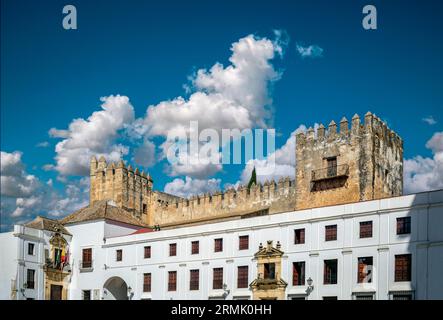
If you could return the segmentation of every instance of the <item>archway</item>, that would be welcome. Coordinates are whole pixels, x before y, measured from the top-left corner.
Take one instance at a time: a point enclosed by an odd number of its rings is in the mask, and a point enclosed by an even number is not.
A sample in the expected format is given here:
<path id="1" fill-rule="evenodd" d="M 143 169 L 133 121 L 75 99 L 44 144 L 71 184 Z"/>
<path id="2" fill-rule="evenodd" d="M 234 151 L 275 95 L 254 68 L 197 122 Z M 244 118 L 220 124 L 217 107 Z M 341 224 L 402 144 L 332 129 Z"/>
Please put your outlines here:
<path id="1" fill-rule="evenodd" d="M 110 277 L 105 283 L 103 287 L 104 289 L 103 296 L 103 300 L 128 300 L 128 287 L 126 283 L 122 278 L 118 277 Z"/>

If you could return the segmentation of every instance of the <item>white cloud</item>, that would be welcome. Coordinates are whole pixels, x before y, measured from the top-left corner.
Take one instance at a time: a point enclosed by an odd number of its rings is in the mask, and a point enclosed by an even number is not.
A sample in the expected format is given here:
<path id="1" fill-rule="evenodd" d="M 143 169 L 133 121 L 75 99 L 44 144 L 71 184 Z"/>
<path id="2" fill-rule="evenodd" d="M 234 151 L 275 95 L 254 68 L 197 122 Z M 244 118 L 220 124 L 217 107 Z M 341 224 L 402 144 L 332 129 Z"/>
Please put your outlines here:
<path id="1" fill-rule="evenodd" d="M 38 214 L 59 216 L 60 215 L 69 213 L 79 208 L 88 204 L 89 182 L 86 178 L 68 182 L 63 191 L 58 191 L 53 188 L 53 183 L 51 179 L 44 184 L 36 177 L 26 172 L 25 167 L 22 161 L 22 153 L 18 151 L 8 153 L 1 151 L 1 215 L 5 220 L 31 218 Z"/>
<path id="2" fill-rule="evenodd" d="M 435 125 L 437 122 L 433 117 L 432 115 L 427 117 L 422 118 L 422 121 L 426 122 L 429 125 Z"/>
<path id="3" fill-rule="evenodd" d="M 41 142 L 37 144 L 36 143 L 36 147 L 38 147 L 45 148 L 49 146 L 49 142 L 45 141 Z"/>
<path id="4" fill-rule="evenodd" d="M 302 58 L 308 58 L 306 57 L 315 58 L 322 57 L 323 55 L 323 49 L 317 45 L 314 45 L 304 46 L 300 44 L 298 44 L 297 43 L 296 48 L 298 52 Z"/>
<path id="5" fill-rule="evenodd" d="M 134 155 L 133 160 L 135 163 L 144 167 L 149 167 L 155 164 L 156 156 L 156 147 L 154 143 L 148 140 L 145 140 L 143 144 L 134 151 Z"/>
<path id="6" fill-rule="evenodd" d="M 261 160 L 257 159 L 249 160 L 241 174 L 240 180 L 241 183 L 245 184 L 249 182 L 253 168 L 256 167 L 257 182 L 263 183 L 268 180 L 278 181 L 278 179 L 286 177 L 295 178 L 295 173 L 296 157 L 295 153 L 296 147 L 296 135 L 300 132 L 305 132 L 307 129 L 305 125 L 300 125 L 297 129 L 292 132 L 284 145 L 266 158 Z M 314 129 L 316 133 L 318 127 L 318 124 L 315 124 Z"/>
<path id="7" fill-rule="evenodd" d="M 208 180 L 200 179 L 193 179 L 189 177 L 186 177 L 185 180 L 178 178 L 174 179 L 173 181 L 166 184 L 164 190 L 167 193 L 182 197 L 188 197 L 192 195 L 196 195 L 206 193 L 212 193 L 220 189 L 221 180 L 213 178 Z"/>
<path id="8" fill-rule="evenodd" d="M 1 151 L 1 170 L 0 168 L 1 192 L 1 196 L 18 197 L 23 197 L 31 195 L 35 190 L 39 188 L 40 183 L 35 176 L 25 172 L 24 166 L 21 160 L 22 154 L 21 152 L 17 151 L 10 153 Z"/>
<path id="9" fill-rule="evenodd" d="M 54 137 L 65 138 L 56 145 L 56 163 L 55 168 L 62 176 L 77 175 L 87 175 L 89 170 L 89 165 L 90 159 L 93 155 L 104 156 L 111 161 L 117 161 L 121 158 L 121 154 L 126 155 L 128 152 L 128 148 L 121 144 L 115 142 L 119 135 L 120 130 L 124 129 L 134 121 L 134 110 L 127 96 L 114 95 L 99 99 L 103 102 L 101 106 L 103 110 L 95 112 L 85 120 L 81 118 L 73 120 L 70 124 L 68 130 L 50 129 L 50 135 Z"/>
<path id="10" fill-rule="evenodd" d="M 432 151 L 433 157 L 431 158 L 427 157 L 417 156 L 411 159 L 406 159 L 404 162 L 404 192 L 405 194 L 438 189 L 443 188 L 443 132 L 436 132 L 426 144 L 426 147 Z"/>
<path id="11" fill-rule="evenodd" d="M 264 38 L 258 38 L 252 35 L 247 36 L 232 44 L 231 51 L 230 64 L 225 67 L 219 63 L 214 64 L 210 69 L 200 69 L 191 78 L 190 95 L 188 99 L 180 97 L 149 106 L 145 118 L 136 120 L 131 129 L 132 136 L 141 136 L 145 135 L 149 137 L 160 136 L 166 139 L 184 132 L 189 135 L 190 121 L 198 121 L 199 131 L 211 127 L 219 132 L 223 129 L 262 127 L 266 127 L 272 116 L 272 101 L 269 90 L 272 83 L 280 78 L 280 73 L 276 71 L 271 63 L 276 54 L 282 54 L 282 35 L 276 34 L 278 39 L 274 41 Z M 196 164 L 192 165 L 182 165 L 178 162 L 171 164 L 167 172 L 171 175 L 185 175 L 200 178 L 207 176 L 221 170 L 221 165 Z M 171 141 L 166 141 L 160 148 L 162 152 L 164 158 Z M 189 155 L 190 159 L 198 155 Z"/>

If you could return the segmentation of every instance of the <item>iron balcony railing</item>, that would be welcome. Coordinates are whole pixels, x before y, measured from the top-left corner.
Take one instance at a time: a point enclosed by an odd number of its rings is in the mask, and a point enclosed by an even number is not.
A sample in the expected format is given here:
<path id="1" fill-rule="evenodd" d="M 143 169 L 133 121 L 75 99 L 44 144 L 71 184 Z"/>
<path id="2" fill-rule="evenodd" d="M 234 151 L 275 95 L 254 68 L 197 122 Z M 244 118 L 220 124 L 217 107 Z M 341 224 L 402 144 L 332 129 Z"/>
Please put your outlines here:
<path id="1" fill-rule="evenodd" d="M 349 168 L 348 164 L 341 164 L 343 165 L 332 166 L 314 170 L 312 170 L 312 175 L 311 179 L 312 181 L 316 181 L 335 178 L 340 177 L 345 177 L 349 175 Z"/>

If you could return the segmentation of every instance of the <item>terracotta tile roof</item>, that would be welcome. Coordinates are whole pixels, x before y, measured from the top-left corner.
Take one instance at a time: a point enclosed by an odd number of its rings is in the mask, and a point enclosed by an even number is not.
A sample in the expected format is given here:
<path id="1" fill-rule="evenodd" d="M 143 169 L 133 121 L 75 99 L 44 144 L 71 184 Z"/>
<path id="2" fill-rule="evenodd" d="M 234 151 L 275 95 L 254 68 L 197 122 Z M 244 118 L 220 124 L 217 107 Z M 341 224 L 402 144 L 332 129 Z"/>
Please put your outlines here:
<path id="1" fill-rule="evenodd" d="M 34 220 L 24 224 L 24 226 L 35 229 L 52 231 L 53 232 L 59 232 L 68 235 L 72 235 L 58 220 L 55 220 L 40 216 L 37 216 Z"/>
<path id="2" fill-rule="evenodd" d="M 128 211 L 112 204 L 106 200 L 100 200 L 102 201 L 97 201 L 92 204 L 80 209 L 73 213 L 60 220 L 63 225 L 79 222 L 98 220 L 102 219 L 111 220 L 128 224 L 138 226 L 146 227 L 146 225 L 136 218 Z"/>

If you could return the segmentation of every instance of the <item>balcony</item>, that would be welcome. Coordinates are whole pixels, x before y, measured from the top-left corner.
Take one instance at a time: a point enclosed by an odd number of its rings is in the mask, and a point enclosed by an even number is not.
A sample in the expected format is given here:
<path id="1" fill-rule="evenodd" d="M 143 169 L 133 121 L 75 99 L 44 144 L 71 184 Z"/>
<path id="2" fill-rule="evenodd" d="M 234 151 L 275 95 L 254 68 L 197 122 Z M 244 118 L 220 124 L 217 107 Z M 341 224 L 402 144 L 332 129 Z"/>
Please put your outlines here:
<path id="1" fill-rule="evenodd" d="M 348 164 L 344 164 L 340 165 L 328 167 L 327 167 L 315 170 L 312 170 L 311 179 L 312 182 L 314 182 L 331 179 L 339 178 L 344 177 L 348 177 L 349 173 L 349 168 Z"/>
<path id="2" fill-rule="evenodd" d="M 45 271 L 60 271 L 68 273 L 72 272 L 71 271 L 71 267 L 69 263 L 56 262 L 52 259 L 48 258 L 46 258 L 44 268 Z"/>
<path id="3" fill-rule="evenodd" d="M 79 263 L 79 268 L 80 272 L 92 272 L 93 270 L 93 261 L 91 260 L 84 261 L 80 260 Z"/>

